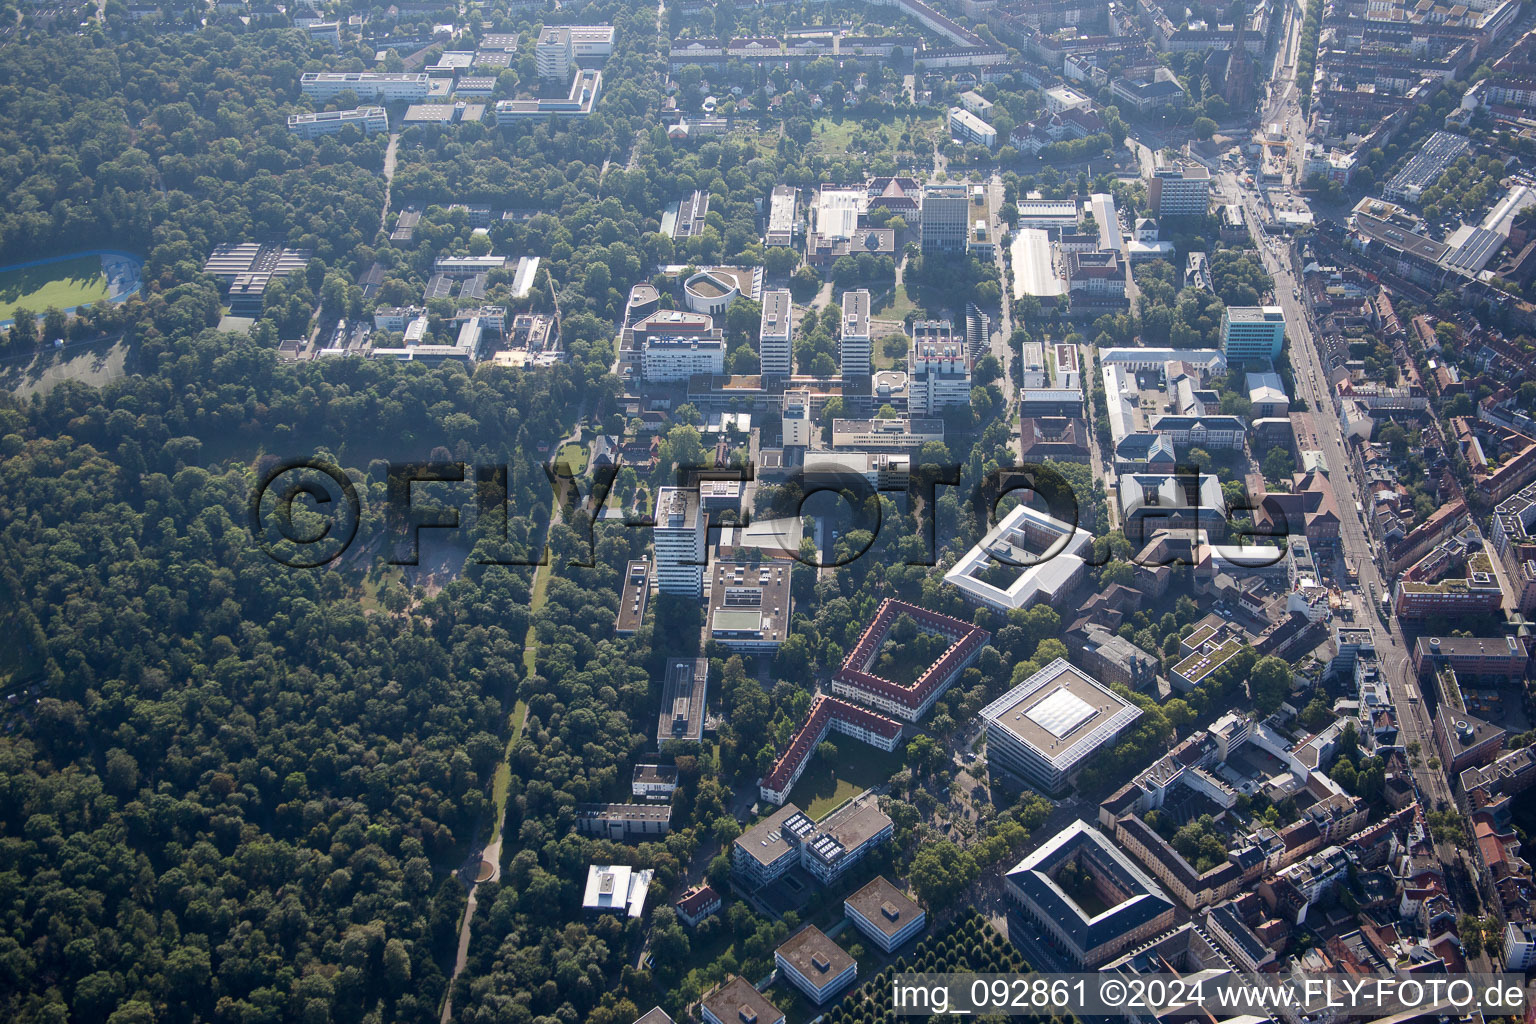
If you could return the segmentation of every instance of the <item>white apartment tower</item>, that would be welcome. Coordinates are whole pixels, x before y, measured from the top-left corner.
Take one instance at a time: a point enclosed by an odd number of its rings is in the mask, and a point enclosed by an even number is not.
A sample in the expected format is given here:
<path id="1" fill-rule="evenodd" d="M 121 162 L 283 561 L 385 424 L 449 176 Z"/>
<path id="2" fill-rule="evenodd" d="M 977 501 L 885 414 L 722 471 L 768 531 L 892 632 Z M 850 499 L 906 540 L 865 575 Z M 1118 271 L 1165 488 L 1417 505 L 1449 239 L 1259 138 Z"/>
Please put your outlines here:
<path id="1" fill-rule="evenodd" d="M 669 487 L 658 488 L 654 518 L 653 537 L 658 588 L 662 593 L 698 599 L 702 597 L 706 547 L 707 519 L 701 506 L 699 491 L 695 488 Z"/>
<path id="2" fill-rule="evenodd" d="M 765 293 L 762 305 L 762 316 L 760 328 L 760 371 L 763 376 L 789 376 L 792 372 L 792 352 L 793 332 L 791 296 L 788 290 L 775 290 Z"/>
<path id="3" fill-rule="evenodd" d="M 846 380 L 855 377 L 868 377 L 871 372 L 871 345 L 870 328 L 871 296 L 868 290 L 861 289 L 843 292 L 840 351 L 841 375 Z"/>
<path id="4" fill-rule="evenodd" d="M 913 324 L 914 340 L 908 355 L 909 413 L 918 416 L 939 416 L 946 407 L 969 404 L 972 384 L 970 357 L 964 339 L 955 337 L 950 321 L 920 321 Z"/>

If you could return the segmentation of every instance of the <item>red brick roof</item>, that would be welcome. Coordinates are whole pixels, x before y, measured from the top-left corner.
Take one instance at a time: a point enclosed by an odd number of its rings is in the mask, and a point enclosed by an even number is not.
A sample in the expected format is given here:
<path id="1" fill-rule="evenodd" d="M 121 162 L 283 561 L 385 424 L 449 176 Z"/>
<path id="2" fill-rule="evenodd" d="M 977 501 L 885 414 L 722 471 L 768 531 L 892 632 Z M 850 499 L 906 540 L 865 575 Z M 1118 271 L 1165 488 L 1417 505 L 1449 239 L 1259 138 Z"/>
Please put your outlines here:
<path id="1" fill-rule="evenodd" d="M 944 688 L 978 649 L 990 641 L 990 633 L 964 621 L 893 599 L 886 599 L 881 604 L 876 615 L 833 678 L 851 686 L 886 697 L 912 709 L 922 707 L 934 690 Z M 912 685 L 905 686 L 863 670 L 874 658 L 887 633 L 901 614 L 907 614 L 925 628 L 951 638 L 954 642 Z"/>
<path id="2" fill-rule="evenodd" d="M 835 718 L 861 727 L 893 740 L 902 730 L 901 724 L 891 719 L 837 698 L 819 694 L 811 704 L 806 718 L 792 739 L 789 747 L 777 760 L 762 780 L 761 785 L 775 791 L 781 790 L 803 762 L 810 757 Z"/>

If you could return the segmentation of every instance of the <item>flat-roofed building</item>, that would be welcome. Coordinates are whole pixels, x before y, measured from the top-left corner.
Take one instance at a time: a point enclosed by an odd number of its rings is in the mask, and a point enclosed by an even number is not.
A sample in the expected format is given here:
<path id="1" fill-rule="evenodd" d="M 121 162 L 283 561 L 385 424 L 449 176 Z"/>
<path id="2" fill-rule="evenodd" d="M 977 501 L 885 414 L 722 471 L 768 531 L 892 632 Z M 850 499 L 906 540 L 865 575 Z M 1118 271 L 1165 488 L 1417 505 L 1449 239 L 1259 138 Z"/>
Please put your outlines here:
<path id="1" fill-rule="evenodd" d="M 969 347 L 963 338 L 955 336 L 951 323 L 947 321 L 919 321 L 913 324 L 914 339 L 908 351 L 908 407 L 911 414 L 930 417 L 940 415 L 945 408 L 969 405 L 972 382 L 972 369 Z"/>
<path id="2" fill-rule="evenodd" d="M 1170 678 L 1175 685 L 1186 692 L 1193 690 L 1249 646 L 1235 638 L 1225 638 L 1220 632 L 1213 632 L 1204 640 L 1195 645 L 1170 671 Z M 1181 644 L 1181 654 L 1188 646 L 1187 642 L 1196 638 L 1196 633 L 1191 633 Z"/>
<path id="3" fill-rule="evenodd" d="M 657 310 L 631 327 L 633 346 L 641 351 L 641 374 L 646 381 L 654 383 L 678 383 L 700 374 L 722 374 L 724 369 L 725 344 L 722 330 L 714 325 L 713 318 L 706 314 L 675 310 Z"/>
<path id="4" fill-rule="evenodd" d="M 739 976 L 733 976 L 730 980 L 704 996 L 699 1005 L 703 1020 L 708 1024 L 784 1024 L 785 1015 L 750 984 Z"/>
<path id="5" fill-rule="evenodd" d="M 775 962 L 782 974 L 816 1004 L 820 1005 L 853 982 L 857 974 L 857 961 L 814 925 L 807 925 L 775 950 Z"/>
<path id="6" fill-rule="evenodd" d="M 793 322 L 793 308 L 790 292 L 784 288 L 764 292 L 761 315 L 759 349 L 760 361 L 760 371 L 763 376 L 777 376 L 786 377 L 791 376 L 794 327 Z"/>
<path id="7" fill-rule="evenodd" d="M 886 419 L 856 419 L 834 418 L 832 428 L 832 449 L 844 448 L 867 451 L 911 451 L 933 441 L 943 442 L 944 436 L 944 421 L 937 417 L 898 416 Z"/>
<path id="8" fill-rule="evenodd" d="M 731 849 L 732 876 L 749 889 L 768 884 L 778 879 L 799 863 L 799 845 L 786 838 L 786 823 L 793 821 L 797 825 L 810 822 L 794 803 L 786 803 L 761 821 L 750 827 L 733 841 Z"/>
<path id="9" fill-rule="evenodd" d="M 601 71 L 591 69 L 576 69 L 572 75 L 570 88 L 565 96 L 503 100 L 496 103 L 494 109 L 497 124 L 516 124 L 521 118 L 536 117 L 578 117 L 590 115 L 602 93 L 603 80 Z"/>
<path id="10" fill-rule="evenodd" d="M 701 235 L 707 224 L 706 219 L 709 209 L 711 194 L 703 190 L 696 190 L 663 214 L 661 225 L 662 232 L 675 239 L 681 239 Z"/>
<path id="11" fill-rule="evenodd" d="M 301 74 L 301 93 L 321 101 L 330 101 L 349 91 L 359 99 L 383 100 L 387 102 L 418 101 L 427 98 L 430 85 L 429 75 L 421 73 L 338 72 L 310 72 Z"/>
<path id="12" fill-rule="evenodd" d="M 765 234 L 765 245 L 787 247 L 792 245 L 798 213 L 798 189 L 788 185 L 777 185 L 772 189 Z"/>
<path id="13" fill-rule="evenodd" d="M 642 917 L 650 883 L 654 874 L 652 869 L 639 870 L 623 865 L 590 865 L 583 897 L 583 910 L 589 914 L 616 913 L 637 919 Z"/>
<path id="14" fill-rule="evenodd" d="M 784 392 L 781 417 L 782 433 L 782 442 L 785 447 L 809 447 L 819 434 L 811 416 L 811 392 L 805 389 L 792 389 Z"/>
<path id="15" fill-rule="evenodd" d="M 752 565 L 718 560 L 712 569 L 708 611 L 710 638 L 730 650 L 750 654 L 770 654 L 778 649 L 786 637 L 791 615 L 790 568 L 794 563 L 785 561 L 766 561 Z"/>
<path id="16" fill-rule="evenodd" d="M 874 797 L 870 796 L 847 803 L 818 822 L 802 844 L 801 863 L 808 873 L 824 885 L 834 884 L 879 845 L 890 840 L 894 833 L 893 820 L 880 810 Z M 798 835 L 797 830 L 791 829 L 791 835 Z"/>
<path id="17" fill-rule="evenodd" d="M 921 933 L 926 924 L 926 913 L 923 908 L 883 875 L 877 877 L 844 901 L 845 915 L 859 931 L 863 933 L 884 952 L 889 954 Z"/>
<path id="18" fill-rule="evenodd" d="M 452 279 L 471 278 L 479 274 L 501 269 L 506 266 L 507 256 L 485 255 L 483 256 L 446 256 L 437 258 L 434 265 L 435 272 Z"/>
<path id="19" fill-rule="evenodd" d="M 1100 832 L 1084 821 L 1075 821 L 1006 873 L 1005 886 L 1010 903 L 1033 924 L 1044 929 L 1058 949 L 1063 950 L 1070 966 L 1092 970 L 1173 925 L 1177 906 L 1150 877 Z"/>
<path id="20" fill-rule="evenodd" d="M 642 624 L 649 596 L 651 576 L 649 559 L 639 559 L 628 562 L 621 589 L 620 604 L 616 619 L 615 634 L 622 636 L 633 635 Z"/>
<path id="21" fill-rule="evenodd" d="M 1524 677 L 1528 663 L 1528 657 L 1524 648 L 1516 638 L 1511 636 L 1487 637 L 1436 637 L 1416 638 L 1413 654 L 1413 664 L 1421 679 L 1427 679 L 1443 668 L 1453 670 L 1460 681 L 1488 680 L 1515 683 Z"/>
<path id="22" fill-rule="evenodd" d="M 846 380 L 852 377 L 869 377 L 871 370 L 871 333 L 870 329 L 871 295 L 867 289 L 844 291 L 842 298 L 842 314 L 839 345 L 841 376 Z"/>
<path id="23" fill-rule="evenodd" d="M 1174 216 L 1204 216 L 1209 208 L 1211 181 L 1210 171 L 1200 164 L 1176 164 L 1160 163 L 1147 183 L 1149 207 L 1157 217 Z"/>
<path id="24" fill-rule="evenodd" d="M 937 250 L 962 251 L 966 250 L 971 222 L 971 198 L 969 186 L 962 182 L 925 185 L 922 192 L 921 227 L 921 246 L 926 251 Z"/>
<path id="25" fill-rule="evenodd" d="M 1102 748 L 1112 745 L 1121 733 L 1141 715 L 1141 710 L 1059 657 L 983 709 L 982 716 L 986 724 L 989 765 L 1010 770 L 1050 796 L 1063 793 L 1086 759 Z"/>
<path id="26" fill-rule="evenodd" d="M 570 73 L 572 66 L 583 60 L 591 62 L 605 59 L 612 54 L 614 39 L 613 26 L 599 25 L 595 26 L 544 26 L 536 43 L 535 55 L 536 71 L 541 78 L 560 80 Z"/>
<path id="27" fill-rule="evenodd" d="M 585 834 L 616 841 L 634 841 L 666 835 L 670 830 L 671 803 L 589 803 L 576 805 L 576 817 L 578 829 Z"/>
<path id="28" fill-rule="evenodd" d="M 217 246 L 205 262 L 202 272 L 218 278 L 228 286 L 227 297 L 230 314 L 237 316 L 260 316 L 263 310 L 265 291 L 270 282 L 304 270 L 312 254 L 309 249 L 289 249 L 281 246 L 256 243 Z"/>
<path id="29" fill-rule="evenodd" d="M 632 795 L 639 798 L 651 800 L 668 800 L 678 787 L 678 770 L 675 766 L 650 763 L 635 764 L 632 774 Z"/>
<path id="30" fill-rule="evenodd" d="M 944 582 L 959 588 L 966 599 L 1004 612 L 1043 601 L 1049 602 L 1066 593 L 1086 572 L 1082 552 L 1092 544 L 1092 536 L 1081 528 L 1024 504 L 1017 505 L 945 574 Z"/>
<path id="31" fill-rule="evenodd" d="M 673 740 L 702 741 L 707 702 L 708 658 L 669 658 L 664 671 L 661 706 L 658 721 L 657 739 L 658 745 Z"/>
<path id="32" fill-rule="evenodd" d="M 366 106 L 350 110 L 322 111 L 290 115 L 287 122 L 289 131 L 302 138 L 310 139 L 339 132 L 349 125 L 356 126 L 366 135 L 388 132 L 388 118 L 384 107 Z"/>
<path id="33" fill-rule="evenodd" d="M 952 107 L 948 114 L 948 129 L 951 136 L 964 142 L 982 145 L 991 150 L 997 147 L 997 131 L 982 118 L 961 107 Z"/>
<path id="34" fill-rule="evenodd" d="M 1227 361 L 1271 361 L 1279 356 L 1284 343 L 1286 324 L 1284 310 L 1278 306 L 1252 307 L 1227 306 L 1222 317 L 1222 353 Z"/>

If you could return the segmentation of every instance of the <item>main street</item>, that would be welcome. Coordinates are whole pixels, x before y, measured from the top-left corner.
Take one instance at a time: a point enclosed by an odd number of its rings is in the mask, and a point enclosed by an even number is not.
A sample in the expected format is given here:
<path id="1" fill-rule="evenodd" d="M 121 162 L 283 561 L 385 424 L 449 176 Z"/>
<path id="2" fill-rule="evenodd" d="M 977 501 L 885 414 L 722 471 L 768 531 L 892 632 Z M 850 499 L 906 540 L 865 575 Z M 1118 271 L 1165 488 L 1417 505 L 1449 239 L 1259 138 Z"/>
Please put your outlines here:
<path id="1" fill-rule="evenodd" d="M 1429 766 L 1436 749 L 1429 717 L 1409 660 L 1407 644 L 1395 619 L 1388 615 L 1383 626 L 1376 614 L 1390 588 L 1377 563 L 1373 540 L 1367 533 L 1357 505 L 1364 506 L 1369 497 L 1357 479 L 1334 402 L 1329 374 L 1333 365 L 1320 354 L 1310 312 L 1302 297 L 1289 246 L 1278 243 L 1264 233 L 1257 185 L 1244 188 L 1236 176 L 1228 174 L 1223 182 L 1240 201 L 1250 233 L 1257 241 L 1260 258 L 1274 281 L 1275 302 L 1284 310 L 1296 391 L 1307 403 L 1337 501 L 1340 523 L 1340 550 L 1346 566 L 1358 572 L 1358 585 L 1365 609 L 1358 622 L 1370 631 L 1394 703 L 1405 745 L 1417 742 L 1424 762 L 1414 766 L 1414 775 L 1429 810 L 1452 806 L 1451 790 L 1443 770 Z"/>

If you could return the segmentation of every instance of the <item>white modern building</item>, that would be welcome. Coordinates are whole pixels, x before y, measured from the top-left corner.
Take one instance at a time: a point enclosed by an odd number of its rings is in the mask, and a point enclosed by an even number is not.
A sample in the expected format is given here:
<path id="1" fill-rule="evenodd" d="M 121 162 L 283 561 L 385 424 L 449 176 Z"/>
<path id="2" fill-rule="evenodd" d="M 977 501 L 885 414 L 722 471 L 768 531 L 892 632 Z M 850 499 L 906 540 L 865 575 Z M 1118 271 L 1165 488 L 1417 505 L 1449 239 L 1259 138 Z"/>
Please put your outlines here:
<path id="1" fill-rule="evenodd" d="M 1061 795 L 1088 757 L 1114 743 L 1120 734 L 1142 714 L 1141 710 L 1063 659 L 1057 658 L 982 710 L 987 736 L 987 755 L 989 767 L 1009 770 L 1048 795 Z"/>
<path id="2" fill-rule="evenodd" d="M 1090 110 L 1092 105 L 1091 100 L 1086 96 L 1071 88 L 1063 86 L 1046 89 L 1043 95 L 1046 108 L 1050 113 L 1057 114 L 1072 110 Z"/>
<path id="3" fill-rule="evenodd" d="M 993 127 L 976 115 L 961 107 L 954 107 L 949 110 L 948 128 L 951 136 L 964 142 L 980 144 L 989 149 L 995 149 L 997 144 L 997 133 Z"/>
<path id="4" fill-rule="evenodd" d="M 926 914 L 923 908 L 905 893 L 883 876 L 878 876 L 865 886 L 844 900 L 845 915 L 857 929 L 869 938 L 888 955 L 921 932 L 926 925 Z"/>
<path id="5" fill-rule="evenodd" d="M 857 961 L 814 925 L 807 925 L 775 951 L 775 962 L 782 974 L 816 1004 L 820 1005 L 853 982 L 857 974 Z"/>
<path id="6" fill-rule="evenodd" d="M 636 323 L 632 329 L 634 347 L 641 351 L 641 373 L 646 381 L 657 383 L 682 382 L 697 374 L 719 374 L 723 372 L 725 351 L 723 333 L 708 315 L 678 310 L 659 310 Z"/>
<path id="7" fill-rule="evenodd" d="M 843 292 L 842 301 L 842 316 L 840 334 L 840 353 L 841 375 L 845 380 L 854 377 L 869 377 L 871 370 L 872 345 L 870 331 L 871 295 L 866 289 Z"/>
<path id="8" fill-rule="evenodd" d="M 802 389 L 794 389 L 785 391 L 781 407 L 782 441 L 783 447 L 809 447 L 816 438 L 815 427 L 811 418 L 810 405 L 810 391 Z"/>
<path id="9" fill-rule="evenodd" d="M 577 62 L 605 60 L 613 52 L 614 30 L 613 26 L 545 26 L 536 44 L 535 57 L 537 75 L 546 79 L 564 79 Z"/>
<path id="10" fill-rule="evenodd" d="M 760 371 L 763 376 L 789 376 L 792 372 L 793 332 L 793 321 L 791 296 L 789 290 L 771 290 L 763 295 L 759 343 Z"/>
<path id="11" fill-rule="evenodd" d="M 945 574 L 944 581 L 959 588 L 966 599 L 1004 612 L 1043 601 L 1052 602 L 1080 579 L 1086 570 L 1082 552 L 1092 544 L 1092 536 L 1082 529 L 1022 503 L 1014 508 Z"/>
<path id="12" fill-rule="evenodd" d="M 690 488 L 662 487 L 657 492 L 653 538 L 656 560 L 656 576 L 661 593 L 702 599 L 706 552 L 707 518 L 701 506 L 699 490 Z"/>
<path id="13" fill-rule="evenodd" d="M 929 417 L 939 415 L 946 407 L 970 405 L 972 381 L 969 348 L 963 337 L 956 337 L 948 320 L 914 324 L 913 331 L 917 336 L 908 350 L 908 408 L 911 415 Z"/>
<path id="14" fill-rule="evenodd" d="M 305 95 L 321 101 L 329 101 L 349 91 L 360 99 L 382 100 L 386 102 L 419 101 L 427 98 L 429 87 L 429 76 L 422 73 L 341 72 L 309 72 L 301 75 L 301 92 Z"/>
<path id="15" fill-rule="evenodd" d="M 309 139 L 340 132 L 349 125 L 356 125 L 366 136 L 389 131 L 387 113 L 383 107 L 368 106 L 349 110 L 309 112 L 289 116 L 287 122 L 289 131 L 302 138 Z"/>

